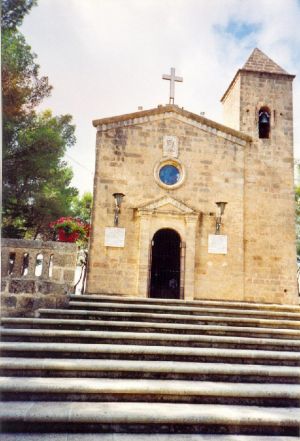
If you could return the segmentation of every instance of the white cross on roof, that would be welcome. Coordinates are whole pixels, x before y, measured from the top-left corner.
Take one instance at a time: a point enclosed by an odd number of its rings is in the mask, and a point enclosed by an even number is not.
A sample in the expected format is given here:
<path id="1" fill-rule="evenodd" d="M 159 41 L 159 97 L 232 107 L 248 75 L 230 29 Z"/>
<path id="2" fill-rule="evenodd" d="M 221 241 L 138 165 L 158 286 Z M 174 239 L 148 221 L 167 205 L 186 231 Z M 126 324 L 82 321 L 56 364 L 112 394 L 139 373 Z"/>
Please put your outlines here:
<path id="1" fill-rule="evenodd" d="M 175 81 L 178 82 L 183 82 L 183 78 L 181 77 L 175 76 L 175 68 L 172 67 L 171 69 L 171 73 L 170 75 L 164 74 L 162 77 L 162 79 L 169 80 L 170 82 L 170 93 L 169 102 L 170 104 L 174 104 L 175 85 Z"/>

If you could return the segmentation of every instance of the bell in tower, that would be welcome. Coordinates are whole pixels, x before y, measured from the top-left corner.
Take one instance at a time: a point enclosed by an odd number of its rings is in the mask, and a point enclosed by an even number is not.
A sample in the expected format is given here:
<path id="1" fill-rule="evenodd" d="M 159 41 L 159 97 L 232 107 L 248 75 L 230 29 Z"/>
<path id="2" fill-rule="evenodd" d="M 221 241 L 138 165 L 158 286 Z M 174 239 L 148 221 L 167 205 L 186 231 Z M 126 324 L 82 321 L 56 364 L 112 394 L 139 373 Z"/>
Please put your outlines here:
<path id="1" fill-rule="evenodd" d="M 258 126 L 259 138 L 268 139 L 270 134 L 270 113 L 269 109 L 265 108 L 261 108 L 259 112 L 258 121 Z"/>

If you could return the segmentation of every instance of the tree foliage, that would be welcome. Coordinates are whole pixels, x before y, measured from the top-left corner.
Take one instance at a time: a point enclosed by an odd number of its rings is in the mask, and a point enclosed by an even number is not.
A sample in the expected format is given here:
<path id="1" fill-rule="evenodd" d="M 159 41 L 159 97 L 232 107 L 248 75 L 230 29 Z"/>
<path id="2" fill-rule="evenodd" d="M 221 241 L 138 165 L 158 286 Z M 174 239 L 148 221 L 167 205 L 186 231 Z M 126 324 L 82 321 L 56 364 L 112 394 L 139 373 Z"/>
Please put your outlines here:
<path id="1" fill-rule="evenodd" d="M 47 111 L 39 115 L 33 113 L 24 127 L 20 127 L 14 138 L 14 143 L 5 149 L 3 159 L 4 166 L 3 171 L 3 184 L 4 232 L 12 231 L 8 227 L 17 223 L 22 230 L 37 233 L 45 232 L 50 221 L 61 215 L 66 215 L 70 213 L 73 199 L 78 193 L 70 184 L 73 175 L 71 170 L 62 159 L 67 148 L 75 142 L 74 132 L 75 128 L 70 123 L 71 115 L 52 116 L 51 112 Z"/>
<path id="2" fill-rule="evenodd" d="M 21 25 L 22 22 L 25 15 L 29 13 L 30 9 L 37 4 L 37 0 L 2 0 L 1 4 L 2 10 L 1 24 L 2 30 L 11 29 L 16 29 L 16 27 Z"/>
<path id="3" fill-rule="evenodd" d="M 26 116 L 46 97 L 50 95 L 51 87 L 48 83 L 48 77 L 39 77 L 39 66 L 36 62 L 36 55 L 31 52 L 31 48 L 26 42 L 22 34 L 18 30 L 8 30 L 2 32 L 2 85 L 3 107 L 4 123 L 13 125 L 22 122 L 26 122 Z M 11 126 L 10 135 L 13 131 Z"/>
<path id="4" fill-rule="evenodd" d="M 92 204 L 93 197 L 91 192 L 84 192 L 82 196 L 78 196 L 73 199 L 72 208 L 73 216 L 81 219 L 86 222 L 90 223 Z"/>
<path id="5" fill-rule="evenodd" d="M 74 144 L 75 140 L 74 132 L 76 128 L 71 123 L 71 115 L 53 116 L 51 112 L 47 111 L 40 114 L 36 112 L 37 105 L 51 93 L 51 87 L 48 82 L 48 77 L 39 77 L 39 66 L 36 62 L 36 56 L 26 42 L 24 37 L 17 28 L 21 23 L 24 16 L 36 4 L 36 0 L 2 0 L 2 82 L 3 104 L 3 234 L 12 237 L 21 237 L 25 235 L 35 237 L 39 233 L 45 233 L 48 229 L 49 222 L 57 217 L 71 214 L 72 201 L 79 191 L 70 186 L 72 178 L 72 171 L 63 160 L 66 150 Z"/>

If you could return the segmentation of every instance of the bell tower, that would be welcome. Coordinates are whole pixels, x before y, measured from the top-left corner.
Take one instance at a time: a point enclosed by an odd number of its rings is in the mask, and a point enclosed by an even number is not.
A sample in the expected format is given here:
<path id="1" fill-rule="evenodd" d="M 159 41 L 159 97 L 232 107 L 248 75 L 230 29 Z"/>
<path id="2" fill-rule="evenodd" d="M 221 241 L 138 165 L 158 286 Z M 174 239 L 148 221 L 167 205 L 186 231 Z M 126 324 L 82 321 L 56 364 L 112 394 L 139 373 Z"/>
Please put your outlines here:
<path id="1" fill-rule="evenodd" d="M 295 217 L 294 203 L 293 160 L 293 116 L 292 83 L 295 76 L 289 74 L 258 49 L 254 49 L 244 66 L 239 70 L 222 98 L 225 124 L 252 137 L 252 142 L 245 148 L 244 157 L 245 164 L 244 181 L 244 300 L 283 303 L 297 303 L 296 278 Z"/>

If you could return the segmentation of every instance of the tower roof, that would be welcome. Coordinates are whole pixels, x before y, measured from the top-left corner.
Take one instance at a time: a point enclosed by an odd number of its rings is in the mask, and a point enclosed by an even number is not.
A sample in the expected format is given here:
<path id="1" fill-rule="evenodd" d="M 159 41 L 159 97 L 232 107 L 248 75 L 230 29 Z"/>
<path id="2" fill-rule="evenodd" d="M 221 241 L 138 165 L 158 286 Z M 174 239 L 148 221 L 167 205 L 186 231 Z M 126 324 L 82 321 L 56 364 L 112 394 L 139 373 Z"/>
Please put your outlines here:
<path id="1" fill-rule="evenodd" d="M 292 79 L 295 78 L 295 75 L 291 75 L 272 60 L 259 49 L 255 48 L 246 62 L 242 68 L 238 70 L 236 74 L 221 99 L 222 103 L 228 94 L 240 73 L 246 72 L 253 73 L 272 74 L 284 76 L 286 78 Z"/>
<path id="2" fill-rule="evenodd" d="M 270 73 L 283 74 L 288 75 L 288 72 L 283 69 L 266 55 L 259 49 L 255 48 L 241 70 L 248 70 L 253 71 Z"/>

